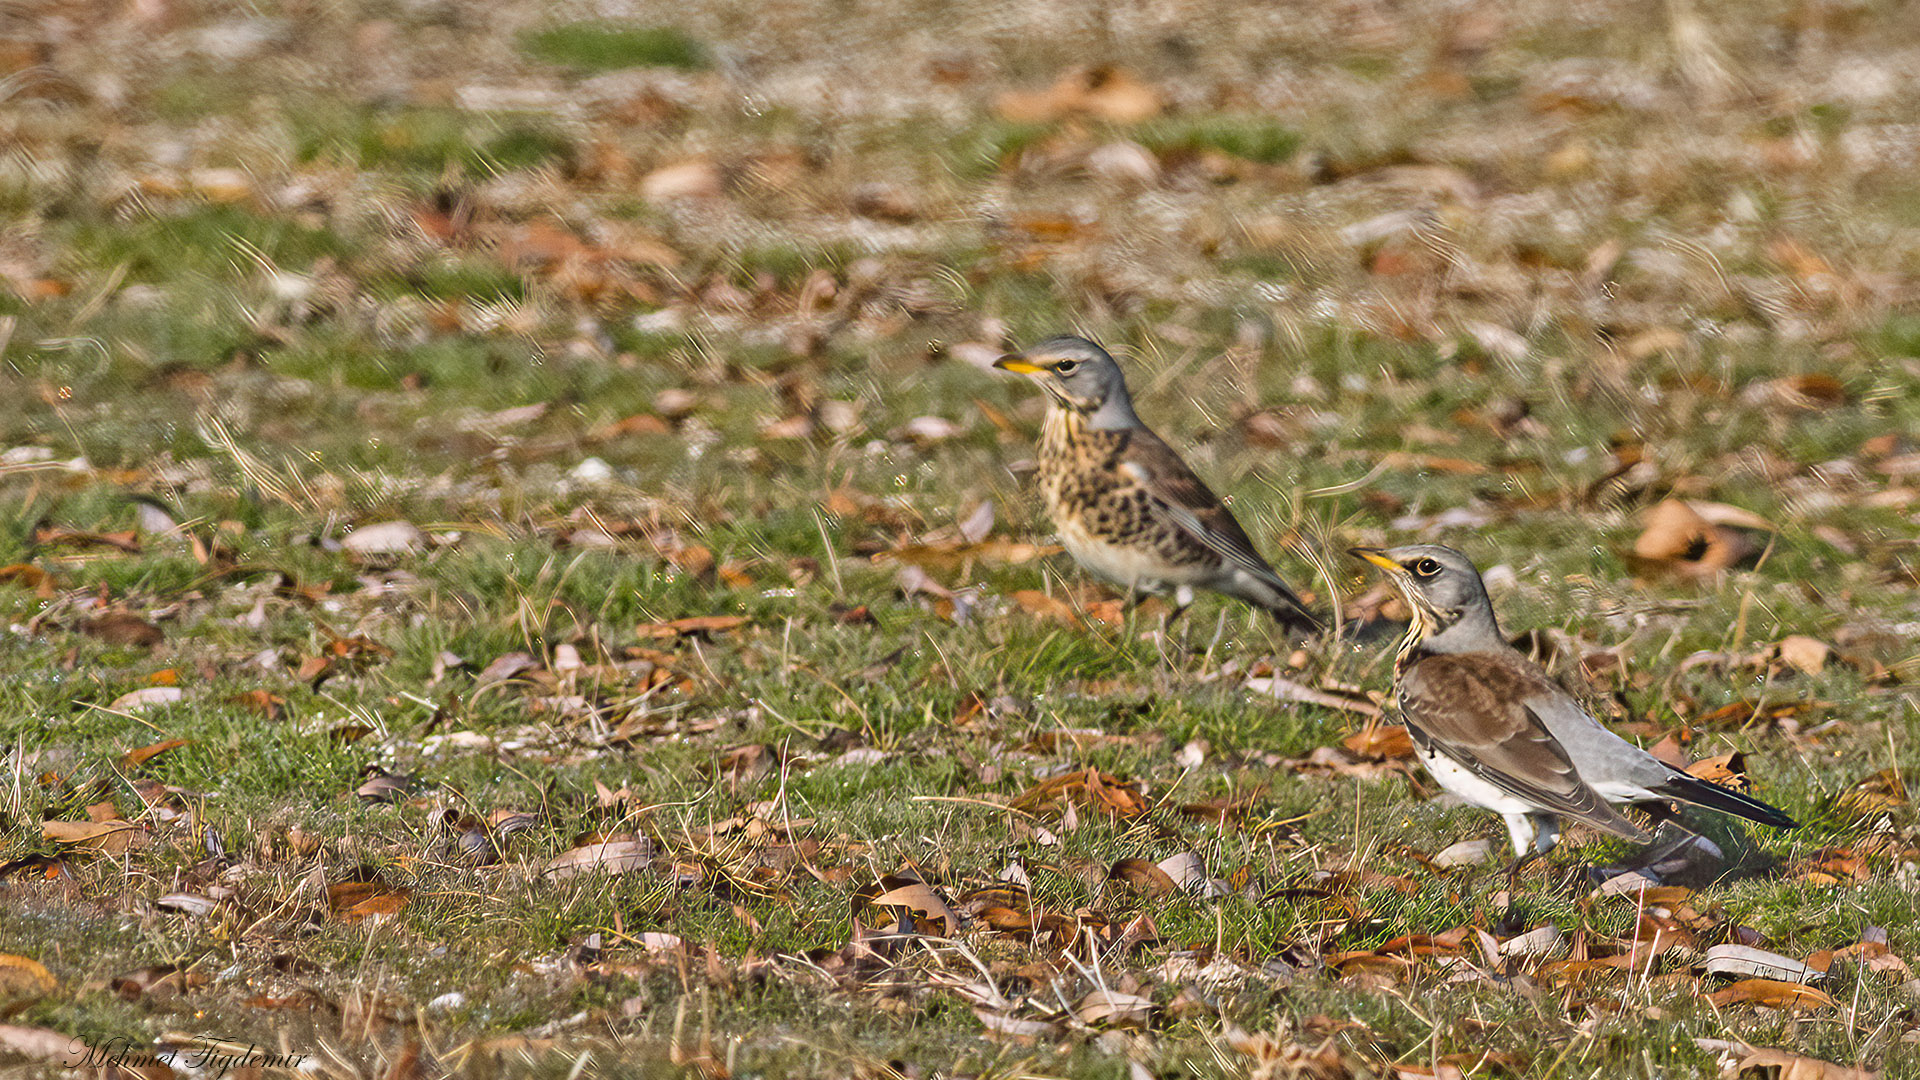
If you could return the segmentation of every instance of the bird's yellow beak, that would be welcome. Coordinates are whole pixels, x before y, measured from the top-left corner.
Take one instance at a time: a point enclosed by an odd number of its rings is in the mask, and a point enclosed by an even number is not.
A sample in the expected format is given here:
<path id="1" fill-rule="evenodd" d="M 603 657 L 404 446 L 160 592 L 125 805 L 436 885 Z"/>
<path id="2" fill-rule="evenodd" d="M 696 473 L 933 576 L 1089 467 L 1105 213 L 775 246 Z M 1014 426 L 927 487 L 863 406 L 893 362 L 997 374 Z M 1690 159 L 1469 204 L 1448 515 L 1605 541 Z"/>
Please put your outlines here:
<path id="1" fill-rule="evenodd" d="M 1045 369 L 1029 362 L 1019 354 L 1007 354 L 996 360 L 993 366 L 999 369 L 1019 374 L 1030 375 L 1042 373 Z"/>
<path id="2" fill-rule="evenodd" d="M 1401 565 L 1389 557 L 1382 550 L 1363 547 L 1355 547 L 1349 549 L 1348 553 L 1395 574 L 1404 574 L 1405 570 Z"/>

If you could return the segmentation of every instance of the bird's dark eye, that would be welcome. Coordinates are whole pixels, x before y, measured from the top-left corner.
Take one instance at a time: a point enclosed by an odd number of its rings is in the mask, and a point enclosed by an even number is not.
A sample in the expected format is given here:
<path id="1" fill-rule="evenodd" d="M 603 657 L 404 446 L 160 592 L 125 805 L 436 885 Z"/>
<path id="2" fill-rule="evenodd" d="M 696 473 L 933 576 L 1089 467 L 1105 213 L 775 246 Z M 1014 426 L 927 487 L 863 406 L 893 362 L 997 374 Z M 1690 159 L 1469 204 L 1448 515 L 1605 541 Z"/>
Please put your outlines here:
<path id="1" fill-rule="evenodd" d="M 1078 362 L 1073 360 L 1064 360 L 1057 362 L 1053 369 L 1056 374 L 1063 375 L 1070 375 L 1078 366 Z"/>
<path id="2" fill-rule="evenodd" d="M 1439 574 L 1442 569 L 1442 565 L 1432 558 L 1424 557 L 1416 561 L 1411 568 L 1415 575 L 1423 578 L 1432 577 Z"/>

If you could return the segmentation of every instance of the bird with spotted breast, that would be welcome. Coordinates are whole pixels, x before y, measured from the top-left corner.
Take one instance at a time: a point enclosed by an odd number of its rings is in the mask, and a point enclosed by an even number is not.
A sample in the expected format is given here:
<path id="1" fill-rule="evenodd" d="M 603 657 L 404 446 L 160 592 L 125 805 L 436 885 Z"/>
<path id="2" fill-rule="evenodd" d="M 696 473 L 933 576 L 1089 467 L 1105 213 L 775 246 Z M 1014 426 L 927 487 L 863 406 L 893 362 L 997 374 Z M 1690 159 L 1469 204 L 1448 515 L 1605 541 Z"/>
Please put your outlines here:
<path id="1" fill-rule="evenodd" d="M 1394 662 L 1397 705 L 1422 761 L 1441 786 L 1465 802 L 1502 814 L 1517 858 L 1546 853 L 1556 844 L 1560 817 L 1633 841 L 1650 840 L 1649 833 L 1614 809 L 1614 804 L 1688 802 L 1773 827 L 1792 828 L 1796 823 L 1780 810 L 1731 788 L 1705 781 L 1666 764 L 1607 729 L 1540 667 L 1510 645 L 1501 632 L 1480 574 L 1465 554 L 1443 545 L 1417 545 L 1390 549 L 1354 548 L 1350 553 L 1385 570 L 1412 608 L 1414 620 Z"/>
<path id="2" fill-rule="evenodd" d="M 1316 633 L 1322 625 L 1261 555 L 1231 512 L 1170 446 L 1137 417 L 1120 366 L 1105 349 L 1083 337 L 1059 336 L 998 360 L 995 367 L 1032 378 L 1051 399 L 1038 448 L 1038 480 L 1048 514 L 1064 547 L 1084 569 L 1129 591 L 1173 595 L 1177 616 L 1202 588 L 1234 597 L 1269 612 L 1292 632 Z"/>

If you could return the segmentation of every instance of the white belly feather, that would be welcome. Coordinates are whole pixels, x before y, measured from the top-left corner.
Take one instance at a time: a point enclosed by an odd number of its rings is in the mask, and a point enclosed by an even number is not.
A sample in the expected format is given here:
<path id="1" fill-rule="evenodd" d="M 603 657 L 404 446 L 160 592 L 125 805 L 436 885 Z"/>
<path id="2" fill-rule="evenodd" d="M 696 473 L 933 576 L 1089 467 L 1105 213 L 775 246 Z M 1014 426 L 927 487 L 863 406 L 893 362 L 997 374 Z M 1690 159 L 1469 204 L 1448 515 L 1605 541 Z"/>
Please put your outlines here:
<path id="1" fill-rule="evenodd" d="M 1428 771 L 1443 788 L 1470 805 L 1492 810 L 1504 815 L 1525 814 L 1535 812 L 1537 808 L 1519 799 L 1437 752 L 1423 750 L 1420 757 Z"/>
<path id="2" fill-rule="evenodd" d="M 1088 571 L 1114 584 L 1147 592 L 1159 592 L 1178 587 L 1204 585 L 1209 579 L 1211 569 L 1203 565 L 1171 566 L 1149 554 L 1112 544 L 1093 536 L 1075 524 L 1063 523 L 1058 529 L 1059 538 L 1070 555 Z"/>

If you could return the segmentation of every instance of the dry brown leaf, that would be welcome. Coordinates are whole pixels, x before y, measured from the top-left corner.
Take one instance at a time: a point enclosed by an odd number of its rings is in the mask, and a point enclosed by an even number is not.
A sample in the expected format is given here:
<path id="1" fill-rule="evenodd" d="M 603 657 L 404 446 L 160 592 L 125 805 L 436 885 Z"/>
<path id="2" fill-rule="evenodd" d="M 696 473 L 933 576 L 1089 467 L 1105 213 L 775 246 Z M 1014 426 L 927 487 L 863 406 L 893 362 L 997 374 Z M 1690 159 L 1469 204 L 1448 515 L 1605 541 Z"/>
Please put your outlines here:
<path id="1" fill-rule="evenodd" d="M 1823 670 L 1833 653 L 1832 646 L 1815 638 L 1803 635 L 1791 635 L 1781 640 L 1776 647 L 1780 660 L 1795 669 L 1810 675 L 1817 675 Z"/>
<path id="2" fill-rule="evenodd" d="M 1052 621 L 1077 629 L 1083 625 L 1078 614 L 1067 601 L 1038 590 L 1016 590 L 1009 596 L 1020 609 L 1028 614 L 1044 621 Z"/>
<path id="3" fill-rule="evenodd" d="M 44 527 L 35 529 L 32 542 L 37 546 L 51 546 L 62 545 L 82 547 L 93 546 L 108 547 L 129 554 L 138 554 L 142 551 L 137 531 L 133 530 L 105 533 Z"/>
<path id="4" fill-rule="evenodd" d="M 1909 805 L 1910 800 L 1900 770 L 1889 768 L 1879 771 L 1853 784 L 1837 797 L 1836 804 L 1858 819 Z"/>
<path id="5" fill-rule="evenodd" d="M 1879 1080 L 1880 1072 L 1849 1067 L 1775 1048 L 1764 1048 L 1735 1044 L 1728 1047 L 1727 1067 L 1720 1074 L 1729 1080 L 1755 1073 L 1771 1080 Z M 1722 1049 L 1717 1045 L 1708 1045 L 1714 1041 L 1696 1039 L 1703 1049 Z"/>
<path id="6" fill-rule="evenodd" d="M 735 615 L 709 615 L 686 617 L 665 622 L 640 624 L 637 629 L 637 635 L 643 639 L 664 639 L 700 635 L 709 635 L 735 630 L 749 623 L 748 617 Z"/>
<path id="7" fill-rule="evenodd" d="M 1147 801 L 1128 781 L 1091 768 L 1064 774 L 1038 784 L 1019 795 L 1009 805 L 1014 809 L 1029 812 L 1059 802 L 1084 805 L 1109 816 L 1131 818 L 1145 814 L 1149 807 Z"/>
<path id="8" fill-rule="evenodd" d="M 1009 91 L 999 96 L 995 108 L 1002 118 L 1021 123 L 1047 123 L 1074 116 L 1081 116 L 1121 124 L 1138 123 L 1158 115 L 1164 106 L 1159 93 L 1123 68 L 1102 65 L 1076 68 L 1063 74 L 1046 90 L 1034 92 Z"/>
<path id="9" fill-rule="evenodd" d="M 1171 875 L 1163 868 L 1142 858 L 1128 857 L 1115 862 L 1107 874 L 1108 881 L 1119 880 L 1152 898 L 1156 898 L 1175 892 L 1177 885 Z"/>
<path id="10" fill-rule="evenodd" d="M 384 919 L 399 912 L 413 896 L 413 890 L 391 886 L 379 880 L 347 880 L 326 886 L 326 909 L 343 922 L 358 922 L 369 919 Z"/>
<path id="11" fill-rule="evenodd" d="M 1331 1037 L 1312 1049 L 1298 1042 L 1263 1033 L 1251 1034 L 1230 1024 L 1224 1032 L 1226 1042 L 1234 1051 L 1252 1060 L 1254 1067 L 1250 1075 L 1255 1080 L 1350 1080 L 1355 1074 L 1343 1061 L 1337 1044 Z"/>
<path id="12" fill-rule="evenodd" d="M 988 1009 L 976 1007 L 973 1011 L 985 1027 L 984 1035 L 989 1038 L 1010 1040 L 1029 1045 L 1041 1038 L 1053 1038 L 1061 1033 L 1060 1025 L 1053 1022 L 1015 1017 Z"/>
<path id="13" fill-rule="evenodd" d="M 1057 554 L 1064 549 L 1056 545 L 1033 544 L 997 537 L 974 543 L 924 544 L 907 545 L 874 554 L 871 558 L 874 563 L 899 562 L 926 570 L 956 571 L 980 563 L 1016 565 Z"/>
<path id="14" fill-rule="evenodd" d="M 134 823 L 118 820 L 81 822 L 53 821 L 43 822 L 43 838 L 59 843 L 72 844 L 110 854 L 118 854 L 126 851 L 142 830 Z"/>
<path id="15" fill-rule="evenodd" d="M 188 744 L 189 740 L 182 738 L 173 738 L 132 750 L 123 755 L 121 761 L 122 767 L 129 770 L 137 768 L 161 754 Z"/>
<path id="16" fill-rule="evenodd" d="M 15 563 L 0 567 L 0 583 L 9 583 L 37 591 L 50 582 L 52 576 L 39 567 L 26 563 Z"/>
<path id="17" fill-rule="evenodd" d="M 36 1060 L 61 1062 L 76 1066 L 85 1063 L 88 1053 L 85 1044 L 76 1044 L 75 1036 L 43 1028 L 0 1024 L 0 1049 L 9 1053 Z"/>
<path id="18" fill-rule="evenodd" d="M 1371 718 L 1382 716 L 1382 710 L 1378 705 L 1363 696 L 1314 688 L 1277 675 L 1249 678 L 1244 685 L 1250 692 L 1266 694 L 1281 700 L 1312 704 L 1353 712 Z"/>
<path id="19" fill-rule="evenodd" d="M 1149 1018 L 1154 1007 L 1151 999 L 1110 989 L 1102 989 L 1090 992 L 1073 1006 L 1073 1018 L 1083 1024 L 1104 1024 L 1112 1026 L 1144 1026 Z"/>
<path id="20" fill-rule="evenodd" d="M 1634 540 L 1633 555 L 1646 563 L 1669 567 L 1688 575 L 1709 576 L 1732 567 L 1755 551 L 1753 543 L 1735 527 L 1771 529 L 1770 524 L 1737 508 L 1669 499 L 1647 511 L 1643 532 Z"/>
<path id="21" fill-rule="evenodd" d="M 101 640 L 110 645 L 146 648 L 158 647 L 165 639 L 164 632 L 157 626 L 138 616 L 125 612 L 109 612 L 81 624 L 80 628 L 83 633 Z"/>
<path id="22" fill-rule="evenodd" d="M 0 953 L 0 1002 L 11 1002 L 50 994 L 58 988 L 58 980 L 39 962 L 28 957 Z"/>
<path id="23" fill-rule="evenodd" d="M 1744 792 L 1751 786 L 1747 773 L 1743 752 L 1736 751 L 1731 753 L 1698 760 L 1687 765 L 1684 771 L 1696 778 Z"/>
<path id="24" fill-rule="evenodd" d="M 615 874 L 642 870 L 651 865 L 657 849 L 652 841 L 643 837 L 614 837 L 582 844 L 559 854 L 549 861 L 542 870 L 544 876 L 557 880 L 592 872 Z"/>
<path id="25" fill-rule="evenodd" d="M 1783 872 L 1788 878 L 1823 885 L 1836 885 L 1846 882 L 1863 882 L 1871 879 L 1871 870 L 1865 859 L 1852 849 L 1843 847 L 1829 847 L 1820 849 L 1788 865 Z"/>
<path id="26" fill-rule="evenodd" d="M 235 694 L 227 700 L 232 703 L 256 711 L 269 721 L 277 721 L 284 716 L 287 703 L 285 697 L 263 689 L 255 689 Z"/>
<path id="27" fill-rule="evenodd" d="M 1366 758 L 1383 759 L 1413 758 L 1415 750 L 1410 734 L 1404 725 L 1369 725 L 1343 741 L 1342 745 L 1355 754 Z"/>
<path id="28" fill-rule="evenodd" d="M 1749 1004 L 1767 1008 L 1782 1009 L 1832 1007 L 1835 1001 L 1824 992 L 1804 984 L 1761 978 L 1741 979 L 1705 996 L 1714 1006 L 1723 1008 L 1739 1004 Z"/>
<path id="29" fill-rule="evenodd" d="M 907 882 L 880 894 L 869 901 L 870 906 L 881 907 L 903 907 L 933 919 L 944 920 L 947 937 L 958 932 L 961 920 L 960 916 L 936 890 L 922 882 Z"/>

